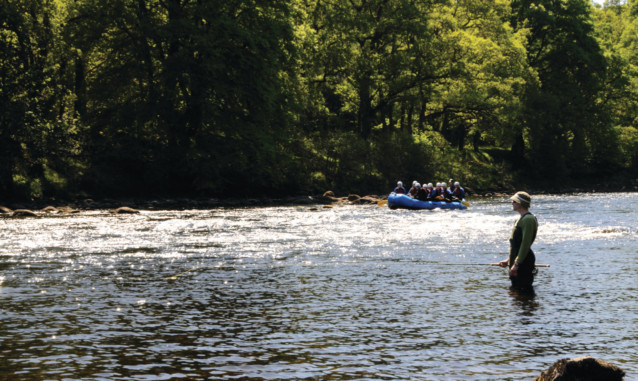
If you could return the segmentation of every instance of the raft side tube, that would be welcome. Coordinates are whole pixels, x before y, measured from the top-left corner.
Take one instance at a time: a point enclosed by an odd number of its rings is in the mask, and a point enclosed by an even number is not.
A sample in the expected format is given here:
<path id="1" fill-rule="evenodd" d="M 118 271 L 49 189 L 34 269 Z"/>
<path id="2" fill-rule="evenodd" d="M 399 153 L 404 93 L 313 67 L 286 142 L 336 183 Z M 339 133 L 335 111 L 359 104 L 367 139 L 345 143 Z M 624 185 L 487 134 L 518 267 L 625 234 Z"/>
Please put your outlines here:
<path id="1" fill-rule="evenodd" d="M 446 209 L 453 209 L 464 210 L 468 208 L 459 201 L 445 202 L 447 201 L 422 201 L 412 198 L 405 194 L 401 194 L 391 193 L 388 197 L 388 207 L 392 209 L 400 208 L 416 210 L 421 209 L 427 209 L 429 210 L 437 208 Z"/>

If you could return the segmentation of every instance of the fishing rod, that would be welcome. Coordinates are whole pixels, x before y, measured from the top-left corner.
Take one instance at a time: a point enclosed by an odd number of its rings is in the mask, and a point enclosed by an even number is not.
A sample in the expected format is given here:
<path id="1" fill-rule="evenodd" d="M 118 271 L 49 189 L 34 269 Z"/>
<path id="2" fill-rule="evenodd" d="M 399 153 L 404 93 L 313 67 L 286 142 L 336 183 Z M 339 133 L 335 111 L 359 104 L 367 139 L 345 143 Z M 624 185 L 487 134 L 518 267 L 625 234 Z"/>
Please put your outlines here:
<path id="1" fill-rule="evenodd" d="M 498 263 L 457 263 L 437 262 L 421 262 L 425 264 L 446 265 L 471 266 L 473 265 L 478 266 L 500 266 L 500 264 Z M 535 267 L 550 267 L 550 265 L 548 264 L 535 264 Z"/>
<path id="2" fill-rule="evenodd" d="M 383 265 L 392 264 L 405 264 L 428 265 L 455 266 L 500 266 L 499 263 L 467 263 L 445 262 L 419 262 L 415 261 L 407 262 L 409 261 L 387 262 L 361 262 L 349 261 L 347 262 L 335 262 L 317 263 L 320 264 L 349 264 L 347 265 L 358 264 L 362 265 L 369 264 L 385 264 Z M 208 269 L 213 267 L 205 266 L 200 267 L 195 267 L 172 276 L 166 277 L 164 279 L 171 280 L 175 280 L 179 277 L 194 271 L 199 270 L 203 270 Z M 551 266 L 548 264 L 535 264 L 535 267 L 541 267 L 548 268 Z"/>
<path id="3" fill-rule="evenodd" d="M 373 264 L 378 265 L 405 264 L 421 265 L 458 266 L 500 266 L 499 263 L 469 263 L 447 262 L 434 262 L 412 261 L 380 262 L 363 262 L 348 261 L 344 262 L 333 262 L 330 264 L 346 264 L 350 265 L 354 264 L 367 265 Z M 548 264 L 535 264 L 535 267 L 549 268 L 551 266 Z"/>

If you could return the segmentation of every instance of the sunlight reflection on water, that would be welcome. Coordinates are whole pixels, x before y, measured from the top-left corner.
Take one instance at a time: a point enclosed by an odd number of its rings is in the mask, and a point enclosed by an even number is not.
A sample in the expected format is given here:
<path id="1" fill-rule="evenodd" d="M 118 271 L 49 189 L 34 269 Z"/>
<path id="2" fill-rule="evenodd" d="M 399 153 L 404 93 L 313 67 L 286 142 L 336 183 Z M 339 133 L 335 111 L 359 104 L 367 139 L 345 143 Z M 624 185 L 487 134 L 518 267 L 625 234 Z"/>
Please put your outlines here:
<path id="1" fill-rule="evenodd" d="M 469 211 L 405 211 L 364 205 L 314 210 L 308 207 L 281 207 L 175 211 L 144 211 L 138 215 L 115 216 L 102 212 L 90 212 L 68 217 L 51 216 L 33 219 L 2 219 L 0 258 L 0 303 L 0 354 L 9 373 L 25 377 L 133 379 L 163 379 L 173 377 L 280 379 L 319 378 L 477 380 L 502 379 L 532 379 L 559 358 L 591 355 L 615 363 L 627 371 L 629 380 L 638 376 L 636 279 L 638 274 L 635 216 L 638 211 L 638 194 L 588 195 L 534 196 L 532 211 L 539 217 L 540 229 L 534 246 L 539 262 L 553 266 L 538 273 L 535 298 L 512 294 L 503 269 L 481 265 L 501 260 L 508 249 L 507 239 L 516 217 L 507 198 L 473 200 Z"/>

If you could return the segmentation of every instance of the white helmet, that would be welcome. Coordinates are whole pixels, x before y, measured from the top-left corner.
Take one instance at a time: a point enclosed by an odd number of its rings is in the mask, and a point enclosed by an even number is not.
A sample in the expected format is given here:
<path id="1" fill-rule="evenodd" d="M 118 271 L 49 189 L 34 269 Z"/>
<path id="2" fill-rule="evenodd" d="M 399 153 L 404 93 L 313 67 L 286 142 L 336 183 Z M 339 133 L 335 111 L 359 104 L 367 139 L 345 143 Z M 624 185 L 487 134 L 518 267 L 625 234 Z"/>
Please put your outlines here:
<path id="1" fill-rule="evenodd" d="M 430 183 L 426 186 L 429 188 L 433 188 L 433 183 Z"/>
<path id="2" fill-rule="evenodd" d="M 458 181 L 454 183 L 455 188 L 456 187 L 459 187 L 460 185 L 460 184 Z"/>
<path id="3" fill-rule="evenodd" d="M 420 189 L 421 188 L 421 184 L 417 182 L 415 185 L 415 188 Z"/>
<path id="4" fill-rule="evenodd" d="M 397 184 L 398 187 L 402 187 L 403 185 L 402 181 L 398 181 Z"/>

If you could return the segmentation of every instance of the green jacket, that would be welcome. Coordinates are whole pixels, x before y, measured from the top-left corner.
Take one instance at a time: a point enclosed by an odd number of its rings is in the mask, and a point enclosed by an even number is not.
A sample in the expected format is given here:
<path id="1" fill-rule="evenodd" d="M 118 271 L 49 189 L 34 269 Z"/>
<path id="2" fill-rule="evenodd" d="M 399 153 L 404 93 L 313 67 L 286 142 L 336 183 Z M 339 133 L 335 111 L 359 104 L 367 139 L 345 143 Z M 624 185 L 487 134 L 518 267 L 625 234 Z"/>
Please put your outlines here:
<path id="1" fill-rule="evenodd" d="M 526 213 L 517 220 L 512 231 L 510 238 L 510 254 L 509 265 L 513 265 L 513 257 L 520 265 L 524 262 L 529 252 L 531 252 L 531 246 L 535 239 L 537 233 L 538 225 L 536 217 L 531 213 Z"/>

